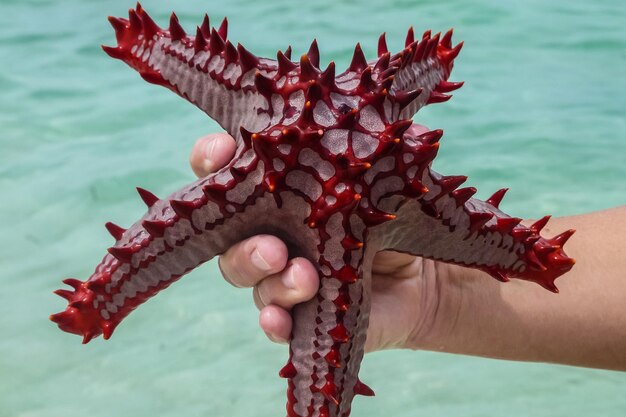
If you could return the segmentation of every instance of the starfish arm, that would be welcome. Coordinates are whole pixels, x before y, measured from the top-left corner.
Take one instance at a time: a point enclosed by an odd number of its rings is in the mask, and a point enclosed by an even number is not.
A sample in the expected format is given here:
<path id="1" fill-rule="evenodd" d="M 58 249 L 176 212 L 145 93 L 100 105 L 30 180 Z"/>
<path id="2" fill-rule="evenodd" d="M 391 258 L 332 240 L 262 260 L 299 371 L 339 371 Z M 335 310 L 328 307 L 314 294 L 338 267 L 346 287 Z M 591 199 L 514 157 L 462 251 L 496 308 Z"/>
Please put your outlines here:
<path id="1" fill-rule="evenodd" d="M 354 395 L 374 395 L 373 391 L 359 380 L 358 375 L 361 360 L 363 356 L 370 311 L 370 273 L 371 265 L 367 265 L 372 254 L 364 256 L 365 248 L 346 238 L 342 215 L 337 213 L 326 223 L 320 226 L 320 235 L 325 236 L 317 247 L 315 260 L 320 276 L 320 288 L 316 297 L 309 302 L 296 306 L 293 312 L 294 322 L 289 360 L 279 375 L 288 379 L 288 415 L 296 417 L 348 415 Z"/>
<path id="2" fill-rule="evenodd" d="M 200 108 L 223 127 L 233 137 L 238 138 L 240 126 L 252 131 L 262 130 L 269 122 L 270 115 L 262 112 L 269 107 L 266 100 L 258 91 L 258 75 L 273 72 L 277 66 L 275 61 L 257 58 L 239 44 L 236 48 L 226 37 L 226 22 L 218 29 L 210 29 L 207 17 L 194 36 L 187 36 L 174 14 L 170 20 L 169 29 L 159 28 L 142 7 L 129 10 L 129 19 L 109 17 L 110 21 L 116 31 L 117 47 L 102 47 L 110 56 L 123 61 L 138 72 L 148 82 L 167 87 Z"/>
<path id="3" fill-rule="evenodd" d="M 394 55 L 387 57 L 388 53 L 379 56 L 378 61 L 372 65 L 377 66 L 382 61 L 389 61 L 389 66 L 380 76 L 378 83 L 384 82 L 384 78 L 393 80 L 389 89 L 389 97 L 393 104 L 390 120 L 409 119 L 425 105 L 443 102 L 450 99 L 451 95 L 445 94 L 461 87 L 463 82 L 449 82 L 448 78 L 452 70 L 454 61 L 462 47 L 462 43 L 452 47 L 451 41 L 452 29 L 442 37 L 438 34 L 431 36 L 431 31 L 426 31 L 421 39 L 414 40 L 413 30 L 411 27 L 407 36 L 405 49 Z"/>
<path id="4" fill-rule="evenodd" d="M 384 248 L 469 267 L 477 268 L 485 271 L 500 281 L 507 281 L 510 276 L 535 282 L 549 290 L 558 292 L 553 280 L 571 269 L 575 261 L 563 252 L 562 246 L 574 231 L 567 231 L 553 238 L 544 238 L 539 233 L 550 217 L 545 217 L 528 228 L 520 224 L 521 219 L 511 217 L 498 209 L 499 202 L 506 190 L 501 190 L 485 202 L 471 197 L 477 190 L 470 188 L 456 188 L 463 177 L 445 177 L 427 168 L 423 174 L 421 182 L 430 190 L 422 197 L 401 199 L 394 197 L 381 205 L 389 209 L 391 203 L 398 207 L 395 220 L 386 224 L 386 236 L 381 244 Z"/>
<path id="5" fill-rule="evenodd" d="M 74 291 L 58 290 L 57 294 L 68 300 L 69 304 L 65 311 L 50 317 L 63 330 L 84 336 L 84 343 L 101 334 L 107 339 L 121 320 L 139 305 L 170 285 L 191 270 L 222 252 L 235 243 L 253 234 L 262 217 L 259 213 L 269 209 L 257 201 L 264 191 L 261 185 L 264 171 L 263 162 L 253 159 L 247 161 L 247 165 L 233 163 L 219 172 L 192 183 L 164 199 L 160 199 L 148 191 L 138 188 L 139 194 L 149 208 L 148 212 L 127 230 L 108 222 L 107 228 L 116 241 L 88 280 L 84 282 L 72 279 L 63 281 L 73 287 Z M 237 181 L 233 173 L 246 176 Z"/>

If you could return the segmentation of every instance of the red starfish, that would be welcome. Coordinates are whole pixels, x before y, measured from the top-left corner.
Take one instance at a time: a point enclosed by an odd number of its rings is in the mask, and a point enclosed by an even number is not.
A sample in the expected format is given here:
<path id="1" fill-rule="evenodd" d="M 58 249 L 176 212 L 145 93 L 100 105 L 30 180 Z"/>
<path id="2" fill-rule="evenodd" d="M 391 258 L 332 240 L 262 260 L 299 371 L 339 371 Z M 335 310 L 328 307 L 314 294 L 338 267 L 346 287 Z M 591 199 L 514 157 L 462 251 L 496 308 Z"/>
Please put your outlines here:
<path id="1" fill-rule="evenodd" d="M 168 30 L 160 28 L 139 5 L 129 13 L 129 19 L 111 18 L 119 46 L 103 48 L 110 56 L 123 60 L 147 81 L 167 87 L 198 106 L 238 140 L 236 156 L 223 170 L 196 181 L 162 200 L 142 189 L 137 189 L 150 210 L 127 230 L 108 222 L 107 227 L 116 241 L 88 281 L 64 280 L 74 289 L 55 292 L 70 301 L 67 310 L 51 317 L 62 330 L 82 335 L 84 344 L 101 333 L 107 340 L 120 321 L 139 305 L 193 269 L 246 237 L 260 233 L 275 234 L 318 267 L 321 285 L 316 298 L 294 309 L 294 327 L 289 361 L 279 374 L 288 379 L 288 416 L 348 416 L 354 394 L 374 395 L 358 378 L 368 324 L 372 257 L 378 250 L 389 249 L 484 270 L 502 282 L 512 277 L 533 281 L 556 293 L 554 279 L 571 269 L 574 262 L 560 249 L 574 231 L 569 230 L 549 240 L 538 235 L 548 220 L 547 216 L 529 228 L 497 209 L 506 189 L 500 190 L 485 202 L 472 198 L 475 188 L 458 188 L 467 177 L 441 175 L 429 169 L 442 137 L 441 129 L 418 134 L 410 128 L 412 116 L 425 104 L 448 101 L 449 93 L 463 84 L 446 81 L 462 45 L 451 46 L 452 30 L 442 36 L 427 32 L 416 41 L 410 28 L 403 51 L 392 55 L 388 52 L 384 34 L 379 39 L 377 59 L 368 62 L 357 43 L 349 69 L 337 76 L 333 62 L 323 71 L 319 69 L 319 53 L 316 41 L 297 63 L 290 60 L 290 50 L 278 52 L 276 60 L 260 58 L 227 40 L 227 20 L 211 29 L 207 15 L 193 37 L 186 34 L 173 13 Z"/>

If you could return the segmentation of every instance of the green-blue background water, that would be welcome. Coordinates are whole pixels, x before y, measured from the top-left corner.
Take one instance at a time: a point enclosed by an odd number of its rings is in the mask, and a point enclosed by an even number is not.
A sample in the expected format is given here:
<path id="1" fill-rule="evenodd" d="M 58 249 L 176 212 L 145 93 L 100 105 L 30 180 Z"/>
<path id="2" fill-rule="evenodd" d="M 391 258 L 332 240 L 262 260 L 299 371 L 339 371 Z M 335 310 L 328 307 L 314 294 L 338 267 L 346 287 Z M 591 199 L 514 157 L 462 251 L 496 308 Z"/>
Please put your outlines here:
<path id="1" fill-rule="evenodd" d="M 81 346 L 79 338 L 59 332 L 46 318 L 66 304 L 51 293 L 65 276 L 88 277 L 111 240 L 101 224 L 108 220 L 130 225 L 144 210 L 133 188 L 136 184 L 164 195 L 193 179 L 187 160 L 194 139 L 219 127 L 202 113 L 166 90 L 145 83 L 134 72 L 103 54 L 98 46 L 115 42 L 106 15 L 125 15 L 132 1 L 0 0 L 0 417 L 284 416 L 285 382 L 275 375 L 287 356 L 287 347 L 270 344 L 257 326 L 257 314 L 248 291 L 233 289 L 220 278 L 215 262 L 198 269 L 134 313 L 117 330 L 113 340 Z M 355 42 L 360 41 L 369 57 L 374 55 L 379 33 L 386 30 L 391 49 L 400 49 L 407 28 L 445 30 L 455 26 L 455 38 L 466 42 L 451 79 L 467 81 L 451 102 L 423 109 L 415 120 L 446 131 L 435 169 L 448 174 L 467 174 L 482 198 L 504 185 L 511 188 L 503 209 L 525 217 L 579 213 L 626 204 L 626 6 L 622 0 L 572 1 L 349 1 L 317 0 L 298 5 L 296 1 L 151 1 L 143 4 L 162 25 L 174 9 L 189 30 L 199 23 L 205 10 L 215 19 L 230 17 L 230 37 L 260 55 L 271 56 L 291 42 L 297 57 L 316 36 L 320 44 L 323 64 L 334 58 L 339 67 L 347 65 Z M 500 416 L 626 416 L 626 376 L 618 373 L 536 364 L 524 364 L 423 352 L 387 351 L 366 356 L 362 376 L 377 392 L 376 399 L 357 398 L 353 416 Z"/>

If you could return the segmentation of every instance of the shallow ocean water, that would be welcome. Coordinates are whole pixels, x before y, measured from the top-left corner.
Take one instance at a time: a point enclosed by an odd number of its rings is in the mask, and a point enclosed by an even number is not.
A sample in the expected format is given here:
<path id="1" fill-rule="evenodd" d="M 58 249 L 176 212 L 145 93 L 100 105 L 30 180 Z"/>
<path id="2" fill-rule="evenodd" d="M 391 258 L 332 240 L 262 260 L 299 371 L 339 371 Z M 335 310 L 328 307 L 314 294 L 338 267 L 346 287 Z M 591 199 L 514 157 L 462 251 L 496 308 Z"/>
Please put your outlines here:
<path id="1" fill-rule="evenodd" d="M 62 333 L 46 318 L 65 307 L 65 302 L 51 293 L 65 277 L 87 278 L 111 240 L 102 223 L 132 224 L 145 210 L 133 189 L 137 184 L 163 196 L 194 178 L 186 160 L 196 138 L 219 127 L 202 113 L 168 91 L 143 82 L 134 72 L 103 54 L 98 45 L 115 42 L 106 15 L 124 15 L 132 1 L 89 2 L 73 0 L 0 0 L 0 334 L 0 417 L 284 416 L 285 382 L 275 375 L 287 357 L 287 348 L 269 343 L 259 328 L 249 291 L 233 289 L 220 278 L 215 261 L 198 269 L 128 317 L 108 342 L 98 339 L 83 347 L 78 337 Z M 483 199 L 502 186 L 511 187 L 502 208 L 518 216 L 569 215 L 626 204 L 626 8 L 621 0 L 585 2 L 557 1 L 447 1 L 318 1 L 301 4 L 291 1 L 254 2 L 249 0 L 189 2 L 148 0 L 142 4 L 162 26 L 173 9 L 190 32 L 207 11 L 214 20 L 229 16 L 229 36 L 257 54 L 272 57 L 290 41 L 297 57 L 316 36 L 324 65 L 334 58 L 340 68 L 348 64 L 355 42 L 360 41 L 369 58 L 374 54 L 379 33 L 386 30 L 390 49 L 401 48 L 407 28 L 442 30 L 455 27 L 455 41 L 466 41 L 450 79 L 467 81 L 450 102 L 425 108 L 414 120 L 446 131 L 434 168 L 446 174 L 467 174 Z M 626 374 L 541 364 L 525 364 L 424 352 L 386 351 L 366 356 L 361 377 L 376 390 L 376 398 L 356 398 L 353 416 L 470 417 L 474 416 L 545 417 L 578 416 L 617 417 L 626 415 Z"/>

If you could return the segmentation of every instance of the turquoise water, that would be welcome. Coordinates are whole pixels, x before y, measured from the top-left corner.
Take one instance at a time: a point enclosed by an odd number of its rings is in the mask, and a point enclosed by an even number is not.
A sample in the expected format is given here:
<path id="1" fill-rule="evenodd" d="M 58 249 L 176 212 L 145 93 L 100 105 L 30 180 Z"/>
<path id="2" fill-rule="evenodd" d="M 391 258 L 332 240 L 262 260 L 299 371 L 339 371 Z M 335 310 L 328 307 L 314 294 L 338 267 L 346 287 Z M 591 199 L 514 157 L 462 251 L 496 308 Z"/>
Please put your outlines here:
<path id="1" fill-rule="evenodd" d="M 65 304 L 51 293 L 65 276 L 88 277 L 110 241 L 102 223 L 130 224 L 145 211 L 134 190 L 136 184 L 164 195 L 193 179 L 186 158 L 196 138 L 219 127 L 171 92 L 146 84 L 134 72 L 103 54 L 98 45 L 114 43 L 106 15 L 124 15 L 132 1 L 0 0 L 0 301 L 0 417 L 284 416 L 285 382 L 275 375 L 287 356 L 287 348 L 268 343 L 259 328 L 249 291 L 233 289 L 220 278 L 214 261 L 199 269 L 128 317 L 108 343 L 98 339 L 83 347 L 79 338 L 59 332 L 46 318 Z M 446 131 L 435 168 L 449 174 L 467 174 L 482 198 L 504 185 L 512 188 L 502 208 L 519 216 L 566 215 L 626 204 L 626 8 L 622 0 L 585 2 L 560 1 L 473 1 L 422 2 L 403 0 L 381 2 L 321 0 L 298 6 L 292 1 L 255 2 L 247 0 L 190 2 L 145 0 L 144 5 L 162 25 L 174 9 L 188 29 L 196 26 L 205 10 L 215 19 L 230 17 L 230 37 L 260 55 L 272 56 L 292 42 L 296 56 L 306 50 L 313 36 L 319 40 L 323 64 L 334 58 L 339 67 L 347 65 L 355 41 L 361 41 L 367 54 L 373 56 L 379 32 L 386 31 L 390 47 L 399 49 L 407 28 L 445 30 L 455 26 L 456 39 L 466 42 L 451 79 L 467 81 L 450 102 L 425 109 L 415 120 Z M 626 375 L 618 373 L 538 364 L 523 364 L 424 352 L 388 351 L 366 356 L 362 378 L 378 392 L 375 399 L 357 398 L 353 416 L 469 417 L 473 416 L 546 417 L 575 416 L 616 417 L 626 415 Z"/>

